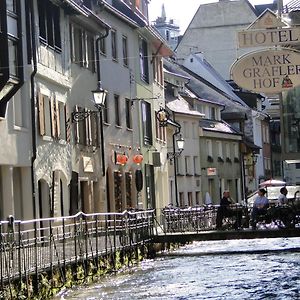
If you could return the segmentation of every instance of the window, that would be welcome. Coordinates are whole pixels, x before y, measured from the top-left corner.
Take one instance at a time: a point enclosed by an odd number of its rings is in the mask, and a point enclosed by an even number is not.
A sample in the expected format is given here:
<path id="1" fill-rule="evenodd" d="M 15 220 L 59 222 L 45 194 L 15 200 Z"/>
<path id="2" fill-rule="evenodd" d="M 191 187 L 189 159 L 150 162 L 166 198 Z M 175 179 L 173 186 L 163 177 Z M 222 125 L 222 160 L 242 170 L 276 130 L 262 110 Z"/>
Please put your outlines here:
<path id="1" fill-rule="evenodd" d="M 87 40 L 87 51 L 85 59 L 86 66 L 91 72 L 95 73 L 96 70 L 95 65 L 95 47 L 94 38 L 92 34 L 88 33 L 86 34 Z"/>
<path id="2" fill-rule="evenodd" d="M 6 7 L 8 11 L 16 13 L 17 11 L 17 9 L 16 0 L 7 0 L 6 3 Z"/>
<path id="3" fill-rule="evenodd" d="M 68 129 L 68 123 L 66 111 L 65 103 L 54 98 L 39 94 L 38 97 L 39 126 L 39 131 L 41 136 L 48 136 L 48 137 L 52 136 L 53 138 L 65 140 L 69 139 Z"/>
<path id="4" fill-rule="evenodd" d="M 166 31 L 166 40 L 169 41 L 170 39 L 170 33 L 167 29 Z"/>
<path id="5" fill-rule="evenodd" d="M 159 56 L 155 56 L 155 54 L 152 54 L 153 68 L 154 80 L 161 85 L 163 85 L 163 65 L 162 58 Z"/>
<path id="6" fill-rule="evenodd" d="M 99 130 L 98 132 L 99 116 L 97 115 L 91 114 L 90 116 L 83 120 L 76 123 L 75 126 L 75 137 L 76 143 L 81 145 L 88 146 L 92 146 L 99 147 Z M 76 106 L 74 111 L 88 111 L 88 109 Z"/>
<path id="7" fill-rule="evenodd" d="M 71 36 L 72 34 L 71 43 L 71 52 L 72 62 L 77 64 L 88 69 L 92 72 L 96 72 L 95 61 L 95 40 L 93 34 L 89 32 L 87 32 L 83 29 L 75 25 L 71 25 Z"/>
<path id="8" fill-rule="evenodd" d="M 9 74 L 15 77 L 18 77 L 18 68 L 19 64 L 18 63 L 17 42 L 16 40 L 8 39 L 8 46 L 9 64 Z"/>
<path id="9" fill-rule="evenodd" d="M 116 30 L 112 29 L 111 32 L 111 46 L 112 56 L 113 60 L 117 60 L 117 37 Z"/>
<path id="10" fill-rule="evenodd" d="M 119 105 L 120 107 L 119 95 L 114 95 L 114 99 L 115 113 L 115 123 L 118 127 L 119 126 L 121 125 L 120 118 L 120 109 Z"/>
<path id="11" fill-rule="evenodd" d="M 238 143 L 234 143 L 233 145 L 234 151 L 234 156 L 237 158 L 239 158 L 239 149 L 238 145 L 239 147 Z"/>
<path id="12" fill-rule="evenodd" d="M 103 38 L 101 39 L 100 40 L 100 52 L 102 55 L 106 55 L 106 40 L 107 39 Z"/>
<path id="13" fill-rule="evenodd" d="M 152 124 L 151 111 L 151 107 L 150 103 L 144 101 L 141 103 L 142 121 L 143 136 L 144 144 L 147 145 L 151 145 L 153 144 L 152 137 Z"/>
<path id="14" fill-rule="evenodd" d="M 201 195 L 199 191 L 196 191 L 195 194 L 196 201 L 196 205 L 200 205 L 200 199 Z"/>
<path id="15" fill-rule="evenodd" d="M 193 160 L 194 166 L 194 175 L 199 175 L 200 173 L 200 167 L 199 158 L 198 156 L 194 156 Z"/>
<path id="16" fill-rule="evenodd" d="M 148 61 L 148 57 L 147 42 L 142 38 L 140 38 L 139 41 L 139 53 L 140 67 L 140 71 L 141 79 L 146 82 L 149 83 L 149 74 Z"/>
<path id="17" fill-rule="evenodd" d="M 190 127 L 189 129 L 189 123 L 184 121 L 183 124 L 184 136 L 185 138 L 189 138 Z"/>
<path id="18" fill-rule="evenodd" d="M 127 37 L 125 36 L 123 36 L 122 39 L 123 56 L 123 64 L 124 66 L 128 66 L 128 48 Z"/>
<path id="19" fill-rule="evenodd" d="M 216 116 L 216 108 L 215 107 L 211 107 L 210 110 L 210 119 L 212 120 L 216 120 L 217 119 Z"/>
<path id="20" fill-rule="evenodd" d="M 190 163 L 191 157 L 187 156 L 185 158 L 185 174 L 188 175 L 192 174 L 194 172 L 192 172 Z"/>
<path id="21" fill-rule="evenodd" d="M 188 206 L 191 207 L 193 206 L 193 201 L 192 192 L 188 192 Z"/>
<path id="22" fill-rule="evenodd" d="M 226 158 L 230 158 L 230 144 L 228 143 L 225 144 L 226 154 Z"/>
<path id="23" fill-rule="evenodd" d="M 14 125 L 20 127 L 26 127 L 28 121 L 26 117 L 27 106 L 24 106 L 22 101 L 23 97 L 23 90 L 21 89 L 20 91 L 13 96 L 13 101 L 14 119 Z"/>
<path id="24" fill-rule="evenodd" d="M 125 100 L 125 106 L 126 104 L 125 108 L 126 118 L 126 126 L 127 128 L 132 129 L 132 100 L 128 99 Z"/>
<path id="25" fill-rule="evenodd" d="M 103 115 L 103 121 L 108 124 L 109 122 L 109 107 L 108 94 L 106 97 L 105 105 L 104 103 L 104 108 L 102 109 Z"/>
<path id="26" fill-rule="evenodd" d="M 217 145 L 218 157 L 223 158 L 222 143 L 221 141 L 217 141 L 216 143 Z"/>
<path id="27" fill-rule="evenodd" d="M 60 8 L 47 0 L 42 1 L 38 1 L 39 25 L 39 32 L 40 40 L 44 43 L 51 47 L 55 48 L 57 50 L 61 50 L 61 46 L 60 23 Z"/>
<path id="28" fill-rule="evenodd" d="M 212 141 L 211 140 L 207 140 L 206 142 L 207 148 L 207 152 L 208 156 L 212 156 L 211 157 L 213 156 L 212 151 Z"/>

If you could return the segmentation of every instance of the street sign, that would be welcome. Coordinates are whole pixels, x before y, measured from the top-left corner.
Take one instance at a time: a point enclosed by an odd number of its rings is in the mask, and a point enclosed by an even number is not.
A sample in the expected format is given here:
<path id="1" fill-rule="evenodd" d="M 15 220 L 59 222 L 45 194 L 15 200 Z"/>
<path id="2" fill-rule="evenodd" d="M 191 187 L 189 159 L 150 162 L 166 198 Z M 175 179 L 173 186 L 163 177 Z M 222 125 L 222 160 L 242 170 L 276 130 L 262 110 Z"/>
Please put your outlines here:
<path id="1" fill-rule="evenodd" d="M 207 168 L 207 175 L 209 176 L 213 176 L 217 175 L 217 169 L 215 168 L 210 167 L 212 168 Z"/>
<path id="2" fill-rule="evenodd" d="M 295 87 L 300 85 L 300 53 L 291 49 L 283 48 L 275 48 L 273 49 L 269 49 L 247 53 L 243 56 L 237 59 L 231 67 L 230 74 L 231 72 L 231 77 L 237 85 L 248 90 L 259 93 L 278 93 Z"/>
<path id="3" fill-rule="evenodd" d="M 238 32 L 238 44 L 239 48 L 257 47 L 272 46 L 278 45 L 276 46 L 291 44 L 289 45 L 296 44 L 300 43 L 300 27 L 291 27 L 289 28 L 272 29 L 256 30 L 246 30 Z"/>

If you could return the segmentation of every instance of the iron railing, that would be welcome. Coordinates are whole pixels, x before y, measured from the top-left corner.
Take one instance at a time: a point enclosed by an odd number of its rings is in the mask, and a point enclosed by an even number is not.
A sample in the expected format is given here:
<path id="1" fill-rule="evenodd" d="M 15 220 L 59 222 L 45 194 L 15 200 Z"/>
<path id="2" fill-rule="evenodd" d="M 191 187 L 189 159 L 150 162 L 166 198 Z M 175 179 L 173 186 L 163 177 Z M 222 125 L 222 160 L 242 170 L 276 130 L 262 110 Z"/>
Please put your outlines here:
<path id="1" fill-rule="evenodd" d="M 188 208 L 184 209 L 174 208 L 164 208 L 161 214 L 160 223 L 165 233 L 170 232 L 197 232 L 203 230 L 210 230 L 215 228 L 217 211 L 218 206 L 198 206 L 196 207 Z"/>
<path id="2" fill-rule="evenodd" d="M 8 221 L 4 221 L 0 222 L 0 273 L 1 287 L 3 287 L 12 280 L 25 278 L 32 274 L 37 275 L 46 270 L 50 270 L 57 266 L 64 272 L 66 265 L 85 261 L 115 252 L 126 247 L 134 247 L 150 241 L 153 236 L 154 222 L 154 210 L 148 211 L 139 211 L 135 212 L 86 214 L 81 212 L 73 216 L 54 218 L 39 219 L 27 221 L 18 221 L 10 217 Z"/>

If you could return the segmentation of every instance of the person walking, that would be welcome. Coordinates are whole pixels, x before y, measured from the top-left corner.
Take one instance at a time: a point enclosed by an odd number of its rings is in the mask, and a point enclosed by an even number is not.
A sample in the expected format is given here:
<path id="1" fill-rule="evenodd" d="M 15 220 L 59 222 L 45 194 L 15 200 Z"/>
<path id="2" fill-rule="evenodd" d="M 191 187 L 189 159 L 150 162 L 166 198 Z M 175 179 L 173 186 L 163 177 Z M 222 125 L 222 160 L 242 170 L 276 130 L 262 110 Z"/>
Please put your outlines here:
<path id="1" fill-rule="evenodd" d="M 258 216 L 265 215 L 269 206 L 269 201 L 267 197 L 265 196 L 266 192 L 266 190 L 262 188 L 258 190 L 258 195 L 255 200 L 253 204 L 253 206 L 251 214 L 251 221 L 252 229 L 256 229 L 257 217 Z"/>

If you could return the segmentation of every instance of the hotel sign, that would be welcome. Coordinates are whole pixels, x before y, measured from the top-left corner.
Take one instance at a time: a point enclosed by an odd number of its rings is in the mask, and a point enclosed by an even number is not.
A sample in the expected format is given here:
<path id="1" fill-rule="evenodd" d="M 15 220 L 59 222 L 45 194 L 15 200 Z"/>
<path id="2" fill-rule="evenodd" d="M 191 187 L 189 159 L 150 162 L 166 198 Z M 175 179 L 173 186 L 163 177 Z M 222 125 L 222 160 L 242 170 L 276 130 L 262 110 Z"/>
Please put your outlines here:
<path id="1" fill-rule="evenodd" d="M 281 48 L 276 48 L 272 49 L 248 53 L 235 61 L 230 70 L 231 76 L 237 85 L 248 90 L 259 93 L 278 93 L 295 87 L 300 85 L 300 53 L 289 49 Z"/>
<path id="2" fill-rule="evenodd" d="M 239 48 L 257 47 L 272 46 L 279 45 L 277 46 L 291 44 L 300 44 L 300 27 L 292 27 L 290 28 L 271 29 L 255 30 L 246 30 L 238 32 L 238 42 Z"/>

